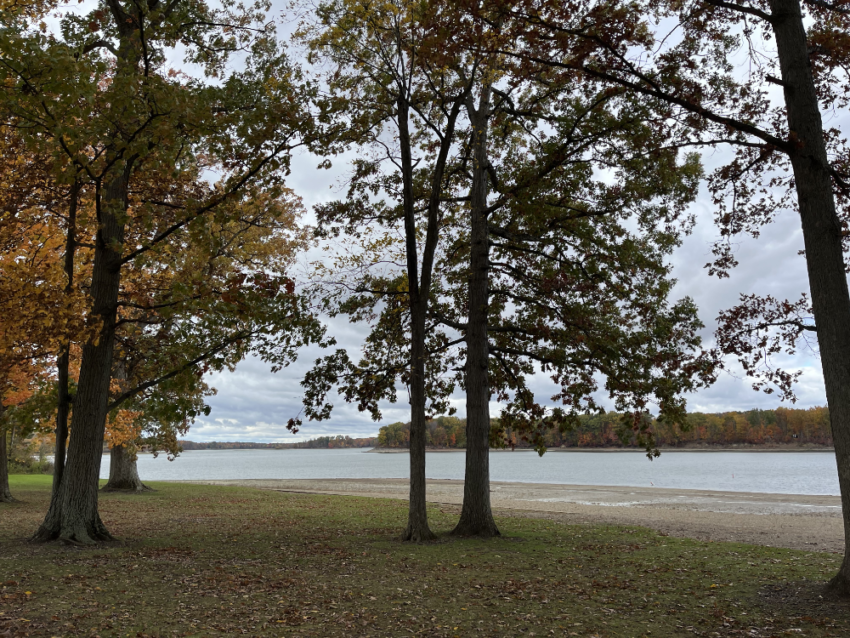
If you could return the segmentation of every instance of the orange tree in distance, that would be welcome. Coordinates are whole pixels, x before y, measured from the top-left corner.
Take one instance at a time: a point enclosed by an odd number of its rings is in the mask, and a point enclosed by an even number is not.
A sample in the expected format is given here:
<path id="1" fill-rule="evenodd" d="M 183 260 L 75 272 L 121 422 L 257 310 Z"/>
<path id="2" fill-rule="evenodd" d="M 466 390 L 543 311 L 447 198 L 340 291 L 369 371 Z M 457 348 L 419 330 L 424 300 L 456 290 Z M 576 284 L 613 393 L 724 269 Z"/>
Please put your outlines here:
<path id="1" fill-rule="evenodd" d="M 214 392 L 203 380 L 204 373 L 233 367 L 251 351 L 280 368 L 294 357 L 295 348 L 306 340 L 319 340 L 321 332 L 301 297 L 294 294 L 294 282 L 286 275 L 304 244 L 304 232 L 298 225 L 302 204 L 291 192 L 284 190 L 277 199 L 256 191 L 227 216 L 226 221 L 211 220 L 188 244 L 182 240 L 164 243 L 148 253 L 144 268 L 129 268 L 121 294 L 109 410 L 132 414 L 133 418 L 119 417 L 121 428 L 108 423 L 107 434 L 111 449 L 109 489 L 137 491 L 144 489 L 135 468 L 135 448 L 138 444 L 176 456 L 180 451 L 178 439 L 184 436 L 196 415 L 210 413 L 202 398 Z"/>

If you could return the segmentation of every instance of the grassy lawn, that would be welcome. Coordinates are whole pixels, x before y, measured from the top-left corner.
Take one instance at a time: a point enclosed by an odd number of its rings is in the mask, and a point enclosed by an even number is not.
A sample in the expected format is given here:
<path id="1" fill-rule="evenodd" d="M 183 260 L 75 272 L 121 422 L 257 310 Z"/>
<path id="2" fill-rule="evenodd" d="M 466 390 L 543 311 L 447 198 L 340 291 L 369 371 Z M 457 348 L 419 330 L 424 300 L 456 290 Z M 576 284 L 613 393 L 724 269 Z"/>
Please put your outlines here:
<path id="1" fill-rule="evenodd" d="M 135 496 L 102 494 L 100 511 L 107 526 L 122 541 L 91 549 L 26 543 L 46 511 L 51 477 L 13 476 L 11 489 L 21 503 L 0 506 L 0 636 L 207 636 L 211 635 L 288 636 L 652 636 L 850 636 L 850 605 L 827 596 L 821 585 L 839 566 L 837 555 L 678 539 L 637 527 L 575 526 L 521 517 L 498 517 L 503 538 L 486 541 L 447 538 L 458 512 L 437 506 L 431 510 L 432 527 L 442 535 L 440 541 L 419 546 L 396 541 L 406 519 L 406 503 L 401 501 L 280 493 L 240 488 L 153 483 L 156 492 Z"/>

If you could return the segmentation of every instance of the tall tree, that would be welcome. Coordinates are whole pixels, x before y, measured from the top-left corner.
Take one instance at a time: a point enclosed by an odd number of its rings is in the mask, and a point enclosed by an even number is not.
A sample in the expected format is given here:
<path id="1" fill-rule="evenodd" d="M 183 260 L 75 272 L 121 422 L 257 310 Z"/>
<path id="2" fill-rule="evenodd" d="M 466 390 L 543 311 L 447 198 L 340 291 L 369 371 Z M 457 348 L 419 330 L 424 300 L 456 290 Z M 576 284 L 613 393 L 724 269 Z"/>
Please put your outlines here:
<path id="1" fill-rule="evenodd" d="M 389 277 L 365 276 L 355 287 L 355 294 L 384 298 L 401 295 L 407 306 L 407 324 L 394 321 L 377 329 L 396 326 L 395 336 L 409 330 L 404 362 L 374 370 L 367 360 L 354 367 L 343 350 L 325 359 L 307 379 L 307 417 L 326 418 L 330 411 L 324 396 L 342 375 L 352 384 L 369 387 L 370 399 L 360 405 L 377 415 L 377 397 L 395 398 L 395 381 L 400 375 L 408 387 L 411 409 L 410 457 L 410 506 L 404 540 L 422 541 L 434 538 L 427 521 L 425 482 L 425 436 L 429 410 L 427 326 L 441 222 L 441 197 L 448 158 L 455 141 L 455 130 L 469 84 L 454 81 L 453 74 L 442 67 L 437 53 L 442 30 L 446 27 L 438 6 L 394 1 L 381 5 L 359 0 L 338 0 L 320 4 L 314 21 L 302 29 L 302 37 L 308 41 L 314 61 L 329 63 L 328 85 L 339 101 L 332 106 L 341 110 L 351 125 L 350 142 L 369 154 L 356 160 L 347 199 L 317 209 L 323 234 L 345 230 L 357 236 L 370 224 L 378 224 L 389 232 L 400 232 L 404 248 L 402 273 Z M 347 308 L 357 312 L 358 301 L 348 300 Z M 440 98 L 434 99 L 434 87 L 441 87 Z"/>
<path id="2" fill-rule="evenodd" d="M 43 33 L 24 16 L 3 24 L 0 45 L 4 76 L 2 112 L 5 124 L 15 126 L 28 145 L 42 149 L 56 158 L 55 175 L 83 175 L 92 190 L 97 223 L 90 289 L 92 308 L 89 321 L 99 324 L 98 336 L 84 343 L 68 453 L 69 461 L 36 539 L 84 543 L 112 538 L 97 513 L 97 489 L 122 276 L 129 264 L 141 265 L 152 248 L 181 233 L 190 242 L 193 228 L 202 235 L 206 217 L 226 213 L 223 205 L 246 197 L 248 187 L 265 187 L 275 197 L 292 148 L 309 138 L 312 119 L 305 110 L 310 91 L 278 48 L 261 6 L 248 7 L 226 3 L 215 10 L 200 2 L 140 3 L 110 0 L 87 14 L 64 13 L 60 33 Z M 134 200 L 133 191 L 141 173 L 157 173 L 176 181 L 187 162 L 193 171 L 198 156 L 219 179 L 211 189 L 186 200 Z M 198 64 L 215 83 L 171 73 L 166 64 L 169 51 L 179 44 L 186 52 L 187 61 Z M 228 72 L 226 62 L 237 51 L 246 52 L 244 71 Z M 132 246 L 125 243 L 130 220 L 145 231 Z"/>
<path id="3" fill-rule="evenodd" d="M 850 594 L 850 367 L 850 337 L 845 328 L 850 318 L 846 254 L 848 185 L 847 151 L 837 131 L 824 129 L 819 107 L 847 104 L 846 67 L 850 13 L 845 4 L 816 0 L 756 0 L 740 3 L 717 0 L 659 3 L 649 11 L 628 3 L 597 3 L 590 12 L 572 13 L 574 7 L 532 0 L 502 7 L 526 24 L 516 35 L 525 43 L 519 57 L 532 64 L 545 63 L 555 72 L 595 80 L 631 91 L 658 106 L 658 113 L 682 123 L 682 145 L 732 145 L 735 159 L 712 174 L 709 183 L 717 208 L 716 220 L 722 235 L 709 271 L 722 277 L 736 264 L 730 238 L 739 233 L 755 234 L 785 206 L 795 207 L 800 214 L 814 323 L 800 320 L 808 311 L 808 300 L 795 301 L 743 298 L 741 306 L 721 316 L 720 343 L 729 354 L 740 354 L 745 368 L 787 394 L 794 376 L 763 367 L 752 347 L 766 331 L 779 330 L 767 338 L 774 346 L 796 342 L 807 331 L 817 334 L 835 445 L 845 524 L 845 560 L 830 584 L 843 594 Z M 751 59 L 750 72 L 740 74 L 730 62 L 738 55 Z M 662 36 L 671 25 L 677 30 L 675 39 Z M 781 87 L 781 97 L 770 85 Z M 775 42 L 775 50 L 762 45 Z"/>
<path id="4" fill-rule="evenodd" d="M 458 382 L 467 392 L 467 464 L 464 505 L 456 533 L 488 536 L 498 533 L 489 504 L 490 397 L 494 389 L 502 399 L 515 392 L 513 425 L 539 442 L 546 427 L 570 427 L 583 404 L 593 407 L 594 373 L 606 374 L 619 407 L 633 410 L 631 425 L 642 438 L 648 421 L 642 416 L 651 397 L 661 402 L 665 417 L 681 417 L 683 403 L 678 395 L 710 378 L 710 367 L 693 351 L 698 347 L 696 311 L 688 300 L 669 309 L 666 300 L 670 287 L 663 259 L 690 225 L 682 207 L 693 194 L 699 167 L 691 158 L 679 166 L 676 150 L 648 153 L 660 149 L 660 132 L 645 126 L 646 109 L 632 108 L 616 95 L 585 90 L 570 83 L 548 83 L 537 75 L 499 63 L 498 47 L 505 37 L 487 22 L 443 5 L 438 15 L 446 24 L 440 43 L 441 79 L 417 94 L 424 103 L 447 104 L 457 96 L 456 87 L 464 87 L 462 126 L 442 190 L 442 234 L 452 237 L 433 282 L 436 305 L 429 312 L 429 389 L 443 398 Z M 308 377 L 307 403 L 318 409 L 332 383 L 340 381 L 346 397 L 378 415 L 377 399 L 395 400 L 395 380 L 406 375 L 405 338 L 411 315 L 406 310 L 407 279 L 369 273 L 344 293 L 344 311 L 376 323 L 357 366 L 341 355 L 327 358 L 316 374 Z M 521 377 L 534 362 L 556 370 L 562 389 L 558 398 L 571 408 L 547 413 L 530 395 Z M 379 262 L 379 272 L 393 262 L 392 243 L 376 238 L 362 242 L 366 250 L 347 261 L 357 274 L 365 263 Z M 489 323 L 492 273 L 491 248 L 497 241 L 501 260 L 494 320 Z M 371 167 L 358 173 L 361 193 L 389 191 Z M 609 170 L 623 165 L 615 188 L 591 178 L 593 170 Z M 450 339 L 435 328 L 441 322 L 462 332 L 461 339 Z M 553 328 L 566 320 L 575 324 L 579 311 L 584 312 L 581 330 Z M 505 308 L 526 305 L 522 315 L 499 320 Z M 643 236 L 626 231 L 629 216 L 638 221 Z M 461 372 L 453 379 L 445 373 L 459 363 Z M 448 347 L 464 343 L 461 353 L 447 353 Z M 584 255 L 592 274 L 571 253 Z M 489 143 L 491 128 L 499 133 L 498 144 Z M 601 276 L 602 263 L 618 276 Z M 628 129 L 641 142 L 633 145 L 624 131 Z M 491 385 L 489 366 L 494 365 L 496 383 Z M 372 256 L 389 245 L 383 260 Z M 423 44 L 419 59 L 430 59 Z M 427 184 L 428 171 L 421 171 L 420 181 Z M 546 299 L 560 292 L 552 304 Z"/>
<path id="5" fill-rule="evenodd" d="M 622 91 L 610 91 L 549 76 L 544 68 L 517 65 L 501 51 L 513 44 L 512 30 L 487 5 L 452 3 L 453 21 L 464 26 L 447 33 L 443 49 L 456 52 L 450 66 L 461 79 L 473 78 L 475 88 L 465 99 L 464 142 L 452 165 L 453 182 L 444 198 L 455 205 L 452 240 L 446 247 L 446 283 L 435 318 L 462 332 L 462 373 L 456 378 L 467 394 L 466 466 L 463 507 L 456 534 L 490 536 L 498 533 L 489 504 L 490 401 L 494 394 L 507 405 L 499 421 L 531 438 L 540 450 L 547 427 L 572 428 L 580 411 L 598 408 L 592 396 L 601 375 L 617 408 L 630 414 L 623 428 L 653 447 L 644 413 L 651 402 L 658 402 L 663 418 L 682 421 L 684 404 L 681 394 L 712 380 L 711 364 L 700 354 L 696 310 L 689 299 L 670 306 L 667 299 L 672 285 L 665 258 L 691 226 L 693 217 L 684 210 L 695 194 L 700 168 L 694 156 L 679 158 L 677 148 L 664 148 L 670 137 L 669 128 L 652 122 L 652 113 Z M 567 407 L 544 408 L 526 386 L 523 376 L 536 365 L 553 373 L 560 392 L 550 399 Z"/>
<path id="6" fill-rule="evenodd" d="M 465 363 L 464 385 L 467 397 L 466 460 L 463 503 L 460 520 L 454 530 L 454 534 L 491 536 L 499 534 L 490 506 L 489 460 L 490 418 L 489 404 L 490 400 L 488 317 L 489 301 L 490 241 L 488 230 L 488 189 L 489 183 L 488 130 L 490 125 L 492 88 L 489 79 L 485 79 L 480 89 L 476 106 L 471 96 L 465 101 L 470 127 L 470 161 L 471 183 L 469 195 L 469 270 L 466 299 L 468 309 L 465 336 L 467 359 Z"/>

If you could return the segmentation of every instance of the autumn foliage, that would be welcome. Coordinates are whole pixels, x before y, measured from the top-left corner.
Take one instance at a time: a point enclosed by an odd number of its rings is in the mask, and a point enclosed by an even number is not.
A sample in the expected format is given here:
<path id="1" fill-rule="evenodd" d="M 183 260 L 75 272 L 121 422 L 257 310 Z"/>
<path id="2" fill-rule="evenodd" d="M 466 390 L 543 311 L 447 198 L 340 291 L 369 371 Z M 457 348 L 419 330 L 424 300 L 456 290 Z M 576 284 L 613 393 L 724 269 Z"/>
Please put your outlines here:
<path id="1" fill-rule="evenodd" d="M 719 413 L 690 413 L 683 428 L 651 419 L 650 426 L 654 431 L 656 443 L 662 448 L 728 446 L 754 446 L 803 445 L 832 446 L 828 409 L 823 406 L 807 409 L 778 408 L 771 410 L 756 409 L 744 412 L 735 411 Z M 622 414 L 610 412 L 602 415 L 582 415 L 574 429 L 564 432 L 554 429 L 547 430 L 544 436 L 544 443 L 547 448 L 597 448 L 602 447 L 641 448 L 633 439 L 621 440 L 619 433 L 622 429 Z M 427 445 L 437 448 L 464 448 L 466 444 L 465 420 L 453 417 L 438 417 L 428 423 Z M 381 427 L 378 437 L 378 445 L 387 448 L 406 448 L 409 444 L 409 424 L 398 422 Z M 491 430 L 496 447 L 531 448 L 532 444 L 519 433 L 510 430 L 502 431 L 497 418 L 491 423 Z"/>

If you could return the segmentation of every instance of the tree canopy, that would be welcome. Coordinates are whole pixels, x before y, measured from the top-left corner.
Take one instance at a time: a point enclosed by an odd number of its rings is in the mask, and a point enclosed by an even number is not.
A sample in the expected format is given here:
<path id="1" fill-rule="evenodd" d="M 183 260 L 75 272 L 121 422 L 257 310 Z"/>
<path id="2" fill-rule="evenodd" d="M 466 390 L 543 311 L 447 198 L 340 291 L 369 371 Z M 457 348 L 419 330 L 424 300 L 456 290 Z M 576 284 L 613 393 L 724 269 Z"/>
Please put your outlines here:
<path id="1" fill-rule="evenodd" d="M 192 420 L 208 413 L 209 373 L 232 369 L 248 355 L 279 371 L 311 343 L 328 348 L 303 378 L 303 415 L 285 415 L 290 429 L 331 417 L 333 390 L 379 421 L 385 406 L 407 394 L 411 419 L 381 429 L 380 444 L 410 447 L 410 500 L 404 540 L 431 540 L 425 497 L 425 444 L 467 447 L 465 489 L 457 535 L 498 535 L 489 500 L 489 446 L 530 445 L 542 453 L 551 445 L 623 442 L 644 447 L 652 459 L 659 443 L 681 443 L 695 431 L 725 442 L 784 441 L 797 426 L 814 442 L 835 444 L 850 549 L 850 258 L 850 155 L 841 127 L 824 124 L 823 112 L 849 105 L 850 9 L 824 0 L 666 0 L 650 4 L 611 0 L 503 0 L 430 2 L 343 0 L 293 3 L 293 47 L 278 34 L 270 3 L 190 0 L 101 0 L 78 9 L 36 0 L 0 0 L 0 426 L 0 500 L 9 500 L 4 448 L 7 425 L 56 433 L 56 464 L 51 505 L 34 539 L 86 544 L 113 538 L 98 514 L 97 490 L 104 439 L 115 450 L 115 469 L 142 444 L 175 456 Z M 725 280 L 737 264 L 736 237 L 757 235 L 787 207 L 799 214 L 810 288 L 788 300 L 756 290 L 719 314 L 714 345 L 702 344 L 703 324 L 692 298 L 676 298 L 671 256 L 694 227 L 694 202 L 704 183 L 717 231 L 706 273 Z M 792 401 L 798 373 L 775 366 L 775 359 L 817 339 L 829 407 L 792 419 L 793 414 L 688 418 L 686 396 L 711 384 L 732 359 L 742 365 L 756 388 Z M 289 176 L 296 152 L 324 167 L 350 159 L 339 196 L 307 210 Z M 359 352 L 338 346 L 320 316 L 347 319 L 368 331 Z M 850 550 L 832 586 L 850 594 Z M 296 264 L 318 244 L 327 252 L 306 273 Z M 727 152 L 706 174 L 700 153 L 721 147 Z M 453 417 L 458 393 L 466 395 L 465 423 Z M 316 445 L 348 446 L 351 439 L 322 438 Z"/>

